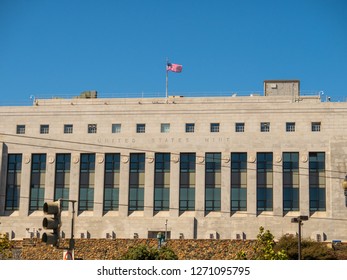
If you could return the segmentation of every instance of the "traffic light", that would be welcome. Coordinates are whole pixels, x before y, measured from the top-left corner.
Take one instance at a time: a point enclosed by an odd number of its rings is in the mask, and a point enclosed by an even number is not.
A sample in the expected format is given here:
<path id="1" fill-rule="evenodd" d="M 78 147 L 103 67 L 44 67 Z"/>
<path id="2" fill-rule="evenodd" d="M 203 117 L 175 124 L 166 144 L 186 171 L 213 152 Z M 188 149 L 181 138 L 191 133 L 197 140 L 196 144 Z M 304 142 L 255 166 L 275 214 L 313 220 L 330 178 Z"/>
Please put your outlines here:
<path id="1" fill-rule="evenodd" d="M 47 244 L 52 245 L 58 247 L 59 245 L 60 238 L 61 218 L 61 202 L 59 199 L 58 201 L 52 202 L 45 202 L 43 206 L 43 208 L 44 214 L 48 215 L 52 215 L 54 216 L 44 218 L 42 224 L 44 229 L 49 229 L 53 230 L 52 232 L 48 233 L 43 233 L 42 237 L 42 241 L 46 243 Z"/>

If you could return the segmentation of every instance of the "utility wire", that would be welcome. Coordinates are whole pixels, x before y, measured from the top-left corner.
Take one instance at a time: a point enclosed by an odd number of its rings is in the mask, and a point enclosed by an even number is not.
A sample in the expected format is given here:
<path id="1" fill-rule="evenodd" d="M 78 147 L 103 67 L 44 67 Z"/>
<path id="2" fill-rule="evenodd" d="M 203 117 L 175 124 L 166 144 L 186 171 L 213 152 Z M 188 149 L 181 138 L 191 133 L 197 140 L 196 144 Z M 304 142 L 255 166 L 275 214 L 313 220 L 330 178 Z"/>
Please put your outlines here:
<path id="1" fill-rule="evenodd" d="M 91 149 L 85 149 L 80 146 L 90 146 L 100 148 L 109 148 L 115 150 L 127 150 L 146 153 L 164 153 L 166 152 L 133 147 L 119 146 L 101 144 L 84 142 L 76 141 L 62 140 L 39 137 L 27 136 L 21 136 L 13 134 L 0 133 L 0 136 L 6 136 L 36 140 L 48 141 L 51 142 L 78 145 L 79 148 L 69 147 L 61 147 L 53 145 L 31 144 L 12 141 L 5 141 L 4 144 L 8 143 L 18 145 L 28 146 L 40 148 L 54 149 L 66 151 L 73 151 L 85 153 L 95 153 L 95 151 L 91 151 Z M 337 173 L 337 176 L 319 176 L 328 179 L 338 179 L 343 180 L 347 172 L 337 171 L 324 169 L 325 173 Z M 196 161 L 196 165 L 205 165 L 206 159 L 208 157 L 200 155 L 196 155 L 196 158 L 202 158 L 203 162 Z M 176 156 L 180 156 L 182 154 L 178 152 L 168 152 L 172 155 Z M 310 168 L 303 167 L 299 165 L 299 170 L 310 170 Z M 273 167 L 282 167 L 282 165 L 273 163 L 272 164 Z M 221 164 L 221 167 L 226 168 L 231 168 L 229 165 Z M 247 167 L 247 171 L 248 170 L 256 171 L 256 168 Z M 250 164 L 256 165 L 256 162 L 251 162 L 247 161 L 247 165 Z M 277 173 L 283 173 L 283 171 L 277 171 L 273 170 L 270 172 Z M 129 156 L 120 154 L 120 157 L 124 157 L 129 158 Z M 299 173 L 299 175 L 304 176 L 309 176 L 309 174 L 305 174 Z M 146 155 L 145 159 L 153 159 Z M 341 174 L 344 177 L 337 177 Z M 220 161 L 223 161 L 222 157 Z M 174 162 L 172 159 L 170 162 Z"/>
<path id="2" fill-rule="evenodd" d="M 44 148 L 61 150 L 66 151 L 73 151 L 87 153 L 94 153 L 89 149 L 85 149 L 80 146 L 90 146 L 98 148 L 106 148 L 122 150 L 127 150 L 139 152 L 150 153 L 163 153 L 163 151 L 158 151 L 147 149 L 138 148 L 122 146 L 118 146 L 101 144 L 67 140 L 53 139 L 40 137 L 36 137 L 24 135 L 9 134 L 5 133 L 0 133 L 0 136 L 13 137 L 31 140 L 49 141 L 49 142 L 69 144 L 78 145 L 80 148 L 67 147 L 69 148 L 53 145 L 31 144 L 12 141 L 4 141 L 5 145 L 7 143 L 18 145 L 29 146 L 39 148 Z M 202 158 L 203 162 L 196 161 L 195 165 L 206 165 L 206 159 L 209 156 L 202 156 L 198 155 L 196 158 Z M 276 215 L 272 213 L 261 212 L 261 216 L 284 217 L 283 215 Z M 318 219 L 339 220 L 343 221 L 347 220 L 347 219 L 339 219 L 324 217 L 310 217 L 313 219 Z M 331 170 L 325 170 L 325 173 L 337 173 L 337 176 L 341 174 L 345 175 L 345 173 L 343 172 Z M 344 177 L 330 176 L 318 176 L 328 179 L 336 179 L 340 180 Z M 252 164 L 256 165 L 256 162 L 251 162 L 247 161 L 247 170 L 257 171 L 257 169 L 255 168 L 248 167 L 248 164 Z M 259 216 L 259 214 L 247 213 L 242 213 L 243 215 L 254 216 Z M 232 166 L 221 164 L 221 168 L 226 168 L 230 169 Z M 272 170 L 269 172 L 283 174 L 283 171 Z M 194 212 L 202 212 L 206 213 L 209 211 L 196 209 Z M 171 156 L 172 155 L 180 156 L 181 153 L 170 152 Z M 301 167 L 299 166 L 298 170 L 309 170 L 310 168 Z M 219 210 L 218 213 L 224 213 L 232 215 L 230 211 L 224 212 Z M 305 174 L 299 173 L 298 176 L 310 176 L 310 174 Z M 94 200 L 93 204 L 103 205 L 103 202 L 95 202 Z M 19 199 L 31 199 L 28 197 L 20 196 Z M 273 163 L 272 166 L 277 167 L 283 167 L 279 164 L 277 165 Z M 144 208 L 149 208 L 154 209 L 154 206 L 144 206 Z M 128 204 L 118 204 L 121 206 L 128 207 Z M 179 210 L 179 208 L 169 208 L 169 210 Z M 124 155 L 120 154 L 121 157 L 129 157 L 128 155 Z M 4 197 L 6 195 L 0 195 L 0 197 Z M 148 155 L 145 159 L 149 159 Z M 222 157 L 220 161 L 223 161 Z M 174 162 L 172 159 L 170 162 Z"/>
<path id="3" fill-rule="evenodd" d="M 283 218 L 286 216 L 282 214 L 267 213 L 273 211 L 256 211 L 259 213 L 252 213 L 240 211 L 236 211 L 238 212 L 238 214 L 249 216 L 262 217 L 279 217 Z M 204 214 L 212 212 L 217 213 L 225 214 L 229 214 L 232 218 L 234 211 L 208 211 L 201 209 L 194 209 L 196 210 L 192 210 L 188 211 L 189 212 L 204 212 Z M 310 219 L 321 220 L 328 220 L 343 221 L 347 221 L 347 218 L 342 218 L 320 217 L 314 217 L 310 216 Z M 170 210 L 175 210 L 180 212 L 188 212 L 186 210 L 181 211 L 178 207 L 169 207 L 168 210 L 160 210 L 160 212 L 167 212 Z M 159 212 L 159 211 L 154 210 L 154 206 L 146 206 L 145 204 L 144 209 L 149 209 L 153 210 L 153 212 Z M 104 203 L 102 202 L 98 202 L 94 201 L 92 205 L 104 205 Z M 126 207 L 130 206 L 127 204 L 118 204 L 118 206 Z M 20 198 L 30 199 L 28 198 L 30 197 L 25 197 L 21 196 Z M 34 211 L 39 211 L 43 209 L 38 209 L 36 210 L 31 210 Z M 46 201 L 54 201 L 53 199 L 49 199 Z M 133 210 L 136 211 L 145 211 L 143 210 Z M 118 210 L 109 210 L 112 211 L 120 211 Z M 94 211 L 92 210 L 84 210 L 87 211 Z M 1 198 L 4 195 L 0 195 Z M 79 210 L 78 212 L 84 212 Z M 291 216 L 287 218 L 292 218 Z M 10 211 L 14 211 L 12 210 L 7 210 Z M 128 212 L 132 212 L 134 211 L 130 211 Z M 168 217 L 163 217 L 166 218 Z M 238 217 L 241 218 L 243 217 Z"/>

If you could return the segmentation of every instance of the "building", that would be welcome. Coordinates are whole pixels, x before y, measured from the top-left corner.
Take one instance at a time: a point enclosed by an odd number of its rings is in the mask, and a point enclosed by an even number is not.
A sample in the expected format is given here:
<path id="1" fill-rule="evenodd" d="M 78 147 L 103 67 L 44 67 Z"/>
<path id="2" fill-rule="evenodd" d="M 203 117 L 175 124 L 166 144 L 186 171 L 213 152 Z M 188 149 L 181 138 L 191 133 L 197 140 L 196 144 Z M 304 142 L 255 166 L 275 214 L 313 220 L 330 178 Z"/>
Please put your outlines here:
<path id="1" fill-rule="evenodd" d="M 253 94 L 249 96 L 197 97 L 170 96 L 166 98 L 98 98 L 96 92 L 86 92 L 78 98 L 64 99 L 36 99 L 32 106 L 0 107 L 1 180 L 0 185 L 0 230 L 17 239 L 42 235 L 43 203 L 63 198 L 76 201 L 75 238 L 140 238 L 155 237 L 158 232 L 165 232 L 171 239 L 186 238 L 255 239 L 261 225 L 278 237 L 286 233 L 295 234 L 299 227 L 290 220 L 302 214 L 310 217 L 303 225 L 303 236 L 322 241 L 340 240 L 347 241 L 347 210 L 341 184 L 347 172 L 347 103 L 321 102 L 320 96 L 304 96 L 300 94 L 300 84 L 298 80 L 285 81 L 264 81 L 264 95 Z M 69 238 L 72 203 L 63 202 L 63 218 L 62 235 Z"/>

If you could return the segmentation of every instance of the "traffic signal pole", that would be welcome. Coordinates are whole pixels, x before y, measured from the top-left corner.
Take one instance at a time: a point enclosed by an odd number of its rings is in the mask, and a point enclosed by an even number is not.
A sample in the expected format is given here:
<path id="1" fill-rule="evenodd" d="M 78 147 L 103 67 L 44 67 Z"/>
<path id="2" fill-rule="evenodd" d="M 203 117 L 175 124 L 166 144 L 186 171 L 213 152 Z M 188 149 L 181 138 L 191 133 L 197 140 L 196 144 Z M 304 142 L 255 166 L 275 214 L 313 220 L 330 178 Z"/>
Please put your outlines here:
<path id="1" fill-rule="evenodd" d="M 76 200 L 61 199 L 59 200 L 64 201 L 71 202 L 72 204 L 72 210 L 71 227 L 71 235 L 69 243 L 69 250 L 72 251 L 74 250 L 74 243 L 75 245 L 74 236 L 74 224 L 75 210 L 75 206 Z"/>
<path id="2" fill-rule="evenodd" d="M 70 251 L 74 250 L 74 243 L 75 245 L 74 236 L 74 224 L 75 210 L 75 206 L 76 200 L 67 200 L 72 203 L 72 211 L 71 228 L 71 236 L 69 244 L 69 249 Z"/>
<path id="3" fill-rule="evenodd" d="M 60 243 L 60 231 L 62 223 L 61 218 L 62 205 L 60 204 L 64 201 L 71 202 L 72 204 L 72 208 L 71 231 L 71 237 L 69 243 L 69 249 L 70 251 L 74 250 L 75 241 L 74 240 L 74 228 L 75 210 L 75 206 L 76 200 L 70 200 L 61 198 L 56 201 L 52 202 L 45 202 L 43 208 L 44 214 L 49 215 L 54 215 L 54 217 L 45 217 L 43 220 L 43 227 L 46 229 L 51 229 L 54 231 L 51 233 L 44 233 L 41 240 L 47 244 L 52 245 L 58 248 Z"/>

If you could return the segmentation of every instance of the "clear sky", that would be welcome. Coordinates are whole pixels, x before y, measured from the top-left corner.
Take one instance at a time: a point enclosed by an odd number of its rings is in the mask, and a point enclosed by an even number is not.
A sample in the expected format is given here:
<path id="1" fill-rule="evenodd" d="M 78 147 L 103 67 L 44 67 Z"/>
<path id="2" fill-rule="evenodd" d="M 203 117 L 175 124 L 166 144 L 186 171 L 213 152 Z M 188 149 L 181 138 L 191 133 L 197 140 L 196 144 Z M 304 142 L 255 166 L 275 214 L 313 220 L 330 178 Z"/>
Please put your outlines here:
<path id="1" fill-rule="evenodd" d="M 100 97 L 134 92 L 139 96 L 153 94 L 165 97 L 165 69 L 166 57 L 172 62 L 184 65 L 182 73 L 169 73 L 169 95 L 188 95 L 192 93 L 245 93 L 253 91 L 263 92 L 263 81 L 275 79 L 300 79 L 302 91 L 323 91 L 325 96 L 330 96 L 332 101 L 345 101 L 347 97 L 347 0 L 341 0 L 181 0 L 0 0 L 0 105 L 30 103 L 30 96 L 42 97 L 70 95 L 77 95 L 86 90 L 97 90 Z"/>

